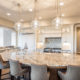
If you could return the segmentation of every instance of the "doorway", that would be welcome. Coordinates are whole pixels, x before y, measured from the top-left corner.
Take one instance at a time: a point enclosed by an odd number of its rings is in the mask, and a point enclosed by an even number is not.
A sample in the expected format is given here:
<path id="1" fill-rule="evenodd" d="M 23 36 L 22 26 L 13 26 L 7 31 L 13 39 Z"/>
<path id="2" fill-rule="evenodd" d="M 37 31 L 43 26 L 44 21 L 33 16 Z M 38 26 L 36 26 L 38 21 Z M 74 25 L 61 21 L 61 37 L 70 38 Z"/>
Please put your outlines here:
<path id="1" fill-rule="evenodd" d="M 77 27 L 77 53 L 79 53 L 80 55 L 80 27 Z"/>

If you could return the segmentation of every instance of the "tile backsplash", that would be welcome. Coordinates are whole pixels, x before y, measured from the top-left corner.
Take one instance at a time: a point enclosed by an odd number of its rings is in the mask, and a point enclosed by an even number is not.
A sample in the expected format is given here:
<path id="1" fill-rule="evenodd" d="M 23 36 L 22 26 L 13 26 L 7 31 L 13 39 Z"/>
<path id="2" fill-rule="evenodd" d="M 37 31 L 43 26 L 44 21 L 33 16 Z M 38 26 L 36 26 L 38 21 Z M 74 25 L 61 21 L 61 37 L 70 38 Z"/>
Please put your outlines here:
<path id="1" fill-rule="evenodd" d="M 45 48 L 61 48 L 61 37 L 47 37 L 49 38 L 45 38 Z"/>

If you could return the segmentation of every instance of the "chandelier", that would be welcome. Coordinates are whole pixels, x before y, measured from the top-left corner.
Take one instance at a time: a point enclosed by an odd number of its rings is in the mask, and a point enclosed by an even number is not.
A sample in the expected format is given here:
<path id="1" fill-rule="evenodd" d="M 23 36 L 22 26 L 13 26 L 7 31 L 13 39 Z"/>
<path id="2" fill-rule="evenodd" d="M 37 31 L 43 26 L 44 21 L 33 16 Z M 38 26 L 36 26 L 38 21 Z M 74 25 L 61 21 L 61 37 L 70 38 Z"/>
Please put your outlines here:
<path id="1" fill-rule="evenodd" d="M 21 18 L 20 18 L 21 16 L 21 4 L 19 3 L 17 3 L 17 6 L 19 10 L 19 14 L 18 14 L 20 19 L 16 22 L 14 25 L 14 27 L 17 32 L 20 31 L 22 24 Z"/>
<path id="2" fill-rule="evenodd" d="M 32 26 L 36 28 L 39 26 L 39 23 L 37 19 L 34 19 L 32 22 Z"/>
<path id="3" fill-rule="evenodd" d="M 61 9 L 59 3 L 60 3 L 59 0 L 57 0 L 56 10 L 57 14 L 55 19 L 52 20 L 52 24 L 55 26 L 57 27 L 55 28 L 59 28 L 60 25 L 61 27 Z"/>
<path id="4" fill-rule="evenodd" d="M 18 21 L 20 22 L 16 22 L 14 26 L 14 27 L 16 31 L 20 31 L 22 24 L 22 22 Z"/>
<path id="5" fill-rule="evenodd" d="M 36 10 L 37 4 L 37 0 L 35 0 L 34 3 L 34 19 L 31 24 L 33 28 L 34 26 L 36 29 L 39 25 L 39 22 L 37 18 L 37 14 Z"/>
<path id="6" fill-rule="evenodd" d="M 61 22 L 61 21 L 60 17 L 57 17 L 56 20 L 56 27 L 60 26 Z"/>

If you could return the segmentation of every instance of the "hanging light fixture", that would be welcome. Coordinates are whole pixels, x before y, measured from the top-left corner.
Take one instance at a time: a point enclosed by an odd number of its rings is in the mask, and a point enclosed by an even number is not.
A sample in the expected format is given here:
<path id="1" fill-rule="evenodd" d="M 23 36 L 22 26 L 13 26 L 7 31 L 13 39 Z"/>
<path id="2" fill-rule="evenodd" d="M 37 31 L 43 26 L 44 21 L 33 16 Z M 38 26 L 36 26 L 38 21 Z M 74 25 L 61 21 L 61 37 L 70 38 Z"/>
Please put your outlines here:
<path id="1" fill-rule="evenodd" d="M 19 20 L 14 24 L 14 28 L 16 32 L 16 47 L 19 47 L 19 41 L 20 31 L 22 26 L 21 15 L 21 4 L 19 3 L 17 3 L 17 6 L 19 10 L 19 15 L 18 13 L 19 17 Z"/>
<path id="2" fill-rule="evenodd" d="M 16 31 L 20 31 L 22 24 L 20 21 L 18 22 L 16 22 L 14 26 Z"/>
<path id="3" fill-rule="evenodd" d="M 37 28 L 39 24 L 38 20 L 36 19 L 35 18 L 32 22 L 33 27 Z"/>
<path id="4" fill-rule="evenodd" d="M 21 16 L 21 4 L 19 3 L 17 3 L 17 6 L 19 10 L 19 21 L 17 21 L 14 25 L 14 27 L 16 31 L 20 31 L 22 25 Z"/>
<path id="5" fill-rule="evenodd" d="M 37 14 L 36 10 L 37 4 L 37 0 L 35 0 L 34 3 L 34 20 L 32 22 L 32 26 L 36 28 L 37 27 L 39 26 L 39 21 L 38 23 L 37 15 L 35 14 Z"/>
<path id="6" fill-rule="evenodd" d="M 52 20 L 52 24 L 56 26 L 57 29 L 60 25 L 61 27 L 61 11 L 60 7 L 59 0 L 57 0 L 56 9 L 57 14 L 55 19 Z"/>
<path id="7" fill-rule="evenodd" d="M 60 24 L 61 21 L 59 17 L 57 17 L 56 20 L 56 27 L 58 27 L 61 23 Z"/>
<path id="8" fill-rule="evenodd" d="M 61 24 L 61 16 L 60 11 L 59 0 L 57 0 L 57 12 L 56 23 L 56 27 L 59 27 Z"/>

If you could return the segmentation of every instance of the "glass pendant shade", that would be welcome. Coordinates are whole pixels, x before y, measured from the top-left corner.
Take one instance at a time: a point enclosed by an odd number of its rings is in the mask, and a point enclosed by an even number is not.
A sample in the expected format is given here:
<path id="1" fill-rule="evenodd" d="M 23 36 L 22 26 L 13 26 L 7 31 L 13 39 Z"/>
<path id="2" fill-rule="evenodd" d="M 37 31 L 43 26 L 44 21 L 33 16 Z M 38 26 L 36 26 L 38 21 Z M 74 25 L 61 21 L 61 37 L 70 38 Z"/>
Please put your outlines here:
<path id="1" fill-rule="evenodd" d="M 61 20 L 58 16 L 56 19 L 56 27 L 60 26 L 61 22 Z"/>
<path id="2" fill-rule="evenodd" d="M 21 29 L 22 23 L 21 22 L 17 22 L 16 24 L 15 22 L 15 30 L 18 31 Z"/>
<path id="3" fill-rule="evenodd" d="M 36 28 L 39 26 L 39 23 L 37 19 L 36 19 L 32 21 L 32 26 Z"/>
<path id="4" fill-rule="evenodd" d="M 59 17 L 56 18 L 52 20 L 52 25 L 58 28 L 61 24 L 61 18 Z"/>

